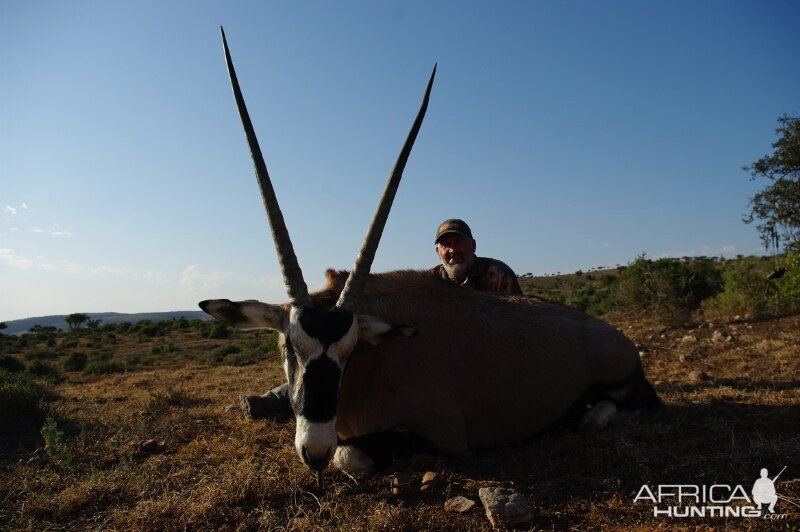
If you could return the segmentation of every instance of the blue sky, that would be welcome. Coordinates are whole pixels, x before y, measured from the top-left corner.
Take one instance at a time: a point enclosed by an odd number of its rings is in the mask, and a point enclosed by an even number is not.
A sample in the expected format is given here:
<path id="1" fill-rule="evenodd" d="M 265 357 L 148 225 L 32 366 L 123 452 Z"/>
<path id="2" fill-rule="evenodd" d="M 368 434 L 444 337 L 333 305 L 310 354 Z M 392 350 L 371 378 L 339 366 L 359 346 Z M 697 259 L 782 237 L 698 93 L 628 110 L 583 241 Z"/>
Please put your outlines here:
<path id="1" fill-rule="evenodd" d="M 350 268 L 385 181 L 413 119 L 433 63 L 439 66 L 428 115 L 411 156 L 372 271 L 433 266 L 433 230 L 443 218 L 462 217 L 472 225 L 480 254 L 505 260 L 518 273 L 542 274 L 627 263 L 643 252 L 651 256 L 759 254 L 763 251 L 754 228 L 741 222 L 750 196 L 764 184 L 750 182 L 742 167 L 770 151 L 779 114 L 800 112 L 799 3 L 792 1 L 312 2 L 110 1 L 40 2 L 4 0 L 0 12 L 0 320 L 73 312 L 187 310 L 206 298 L 285 300 L 285 293 L 223 61 L 218 27 L 224 25 L 248 106 L 309 288 L 321 286 L 325 267 Z"/>

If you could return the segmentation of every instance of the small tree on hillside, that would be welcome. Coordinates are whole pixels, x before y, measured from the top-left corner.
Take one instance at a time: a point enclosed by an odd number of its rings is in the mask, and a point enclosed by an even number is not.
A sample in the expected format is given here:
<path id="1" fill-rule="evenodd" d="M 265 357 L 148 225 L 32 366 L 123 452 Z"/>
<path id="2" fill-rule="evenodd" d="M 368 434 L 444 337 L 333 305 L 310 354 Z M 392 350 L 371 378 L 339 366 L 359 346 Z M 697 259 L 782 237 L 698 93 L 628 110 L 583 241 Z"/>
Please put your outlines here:
<path id="1" fill-rule="evenodd" d="M 755 194 L 750 200 L 751 212 L 742 218 L 745 223 L 757 222 L 756 227 L 766 248 L 779 249 L 782 243 L 786 249 L 800 250 L 800 117 L 793 117 L 785 114 L 778 118 L 779 126 L 776 131 L 781 137 L 773 144 L 774 152 L 770 155 L 766 155 L 749 166 L 742 168 L 750 172 L 752 181 L 762 176 L 772 182 L 763 190 Z"/>
<path id="2" fill-rule="evenodd" d="M 87 314 L 79 313 L 74 313 L 69 315 L 65 318 L 65 322 L 66 322 L 70 331 L 73 331 L 80 328 L 83 325 L 89 321 L 89 317 Z"/>

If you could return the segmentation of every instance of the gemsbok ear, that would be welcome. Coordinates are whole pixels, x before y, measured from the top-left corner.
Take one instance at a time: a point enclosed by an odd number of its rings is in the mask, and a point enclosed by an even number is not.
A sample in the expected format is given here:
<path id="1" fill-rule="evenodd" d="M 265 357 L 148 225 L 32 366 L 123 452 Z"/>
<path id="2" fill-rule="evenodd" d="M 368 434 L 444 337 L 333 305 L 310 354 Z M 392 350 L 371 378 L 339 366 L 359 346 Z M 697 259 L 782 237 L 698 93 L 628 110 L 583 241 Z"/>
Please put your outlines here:
<path id="1" fill-rule="evenodd" d="M 241 329 L 262 329 L 266 328 L 284 332 L 289 320 L 288 312 L 281 306 L 268 304 L 256 301 L 233 302 L 226 299 L 210 300 L 202 301 L 199 305 L 202 310 L 228 325 Z"/>
<path id="2" fill-rule="evenodd" d="M 373 316 L 364 315 L 358 314 L 359 338 L 364 340 L 373 345 L 379 345 L 387 342 L 404 340 L 415 336 L 417 333 L 416 329 L 408 326 L 391 324 Z"/>

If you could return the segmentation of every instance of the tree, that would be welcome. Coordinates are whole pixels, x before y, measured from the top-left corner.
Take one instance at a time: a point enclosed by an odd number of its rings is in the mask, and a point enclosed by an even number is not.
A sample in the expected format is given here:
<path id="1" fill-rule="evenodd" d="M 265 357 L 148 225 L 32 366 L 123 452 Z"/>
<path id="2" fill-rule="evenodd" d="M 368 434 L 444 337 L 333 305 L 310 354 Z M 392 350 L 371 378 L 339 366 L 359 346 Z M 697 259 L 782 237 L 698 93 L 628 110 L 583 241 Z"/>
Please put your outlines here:
<path id="1" fill-rule="evenodd" d="M 774 152 L 770 155 L 766 155 L 749 166 L 742 168 L 750 172 L 752 180 L 763 177 L 769 180 L 770 184 L 763 190 L 755 194 L 750 200 L 751 212 L 742 218 L 745 223 L 757 222 L 756 227 L 766 248 L 779 249 L 782 243 L 785 249 L 800 250 L 800 117 L 794 117 L 784 114 L 778 118 L 779 126 L 775 132 L 781 137 L 772 145 Z"/>
<path id="2" fill-rule="evenodd" d="M 81 313 L 75 313 L 68 315 L 65 319 L 66 322 L 70 331 L 75 330 L 81 327 L 81 326 L 89 321 L 89 316 L 85 314 Z"/>

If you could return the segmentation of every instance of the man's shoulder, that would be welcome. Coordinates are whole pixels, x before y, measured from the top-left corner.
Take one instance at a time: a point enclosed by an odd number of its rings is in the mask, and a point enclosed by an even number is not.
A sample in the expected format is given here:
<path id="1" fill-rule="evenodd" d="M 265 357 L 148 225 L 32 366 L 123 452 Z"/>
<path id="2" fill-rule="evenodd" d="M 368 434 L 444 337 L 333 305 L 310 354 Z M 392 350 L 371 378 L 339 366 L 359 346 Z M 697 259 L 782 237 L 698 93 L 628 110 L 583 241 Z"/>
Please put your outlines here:
<path id="1" fill-rule="evenodd" d="M 522 290 L 515 272 L 506 264 L 500 260 L 484 257 L 476 257 L 476 263 L 481 289 L 485 291 L 509 295 L 522 295 Z"/>
<path id="2" fill-rule="evenodd" d="M 512 269 L 505 263 L 497 259 L 486 257 L 476 257 L 476 261 L 479 269 L 482 271 L 487 271 L 490 269 L 498 271 L 516 276 Z"/>

